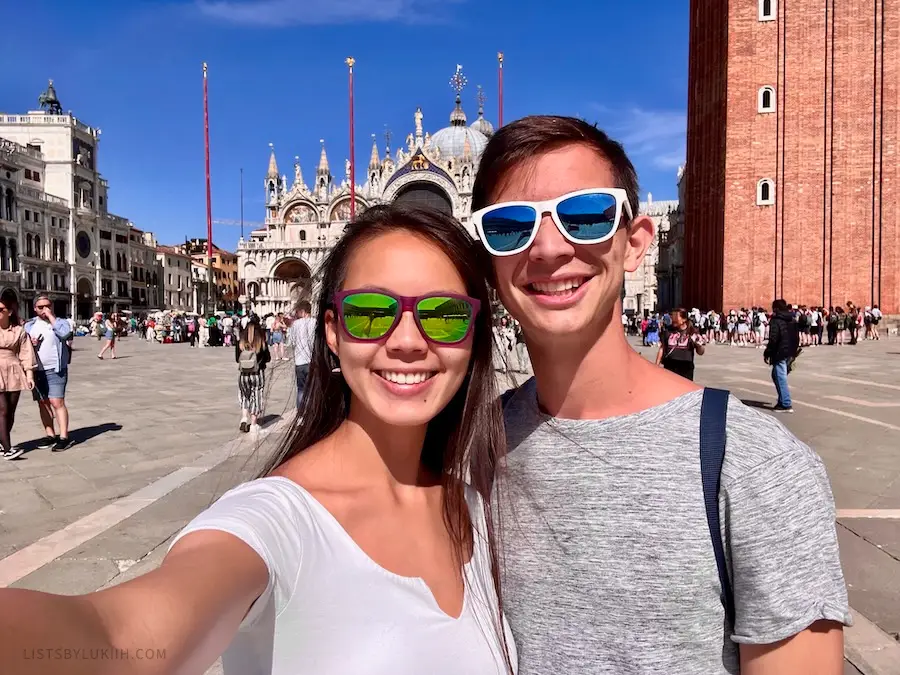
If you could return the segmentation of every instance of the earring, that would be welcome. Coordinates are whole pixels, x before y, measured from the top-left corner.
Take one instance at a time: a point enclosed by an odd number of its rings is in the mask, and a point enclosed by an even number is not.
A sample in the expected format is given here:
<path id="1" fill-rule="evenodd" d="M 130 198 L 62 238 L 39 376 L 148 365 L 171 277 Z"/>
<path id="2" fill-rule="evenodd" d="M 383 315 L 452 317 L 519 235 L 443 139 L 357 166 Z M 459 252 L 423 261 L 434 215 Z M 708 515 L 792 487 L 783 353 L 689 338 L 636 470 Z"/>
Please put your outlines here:
<path id="1" fill-rule="evenodd" d="M 341 373 L 341 371 L 340 367 L 336 367 L 331 370 L 332 373 Z"/>

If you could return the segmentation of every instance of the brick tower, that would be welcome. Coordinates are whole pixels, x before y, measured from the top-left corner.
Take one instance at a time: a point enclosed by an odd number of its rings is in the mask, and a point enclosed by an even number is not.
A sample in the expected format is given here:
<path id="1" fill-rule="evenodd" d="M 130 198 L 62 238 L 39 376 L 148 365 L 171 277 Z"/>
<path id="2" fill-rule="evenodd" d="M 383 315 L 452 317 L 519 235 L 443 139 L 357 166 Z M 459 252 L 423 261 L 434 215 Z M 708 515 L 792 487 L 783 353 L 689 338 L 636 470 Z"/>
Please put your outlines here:
<path id="1" fill-rule="evenodd" d="M 887 315 L 900 313 L 900 8 L 898 0 L 691 0 L 685 223 L 684 300 L 688 306 L 722 309 L 769 305 L 776 296 L 793 303 L 828 306 L 853 301 L 859 306 L 878 304 Z"/>

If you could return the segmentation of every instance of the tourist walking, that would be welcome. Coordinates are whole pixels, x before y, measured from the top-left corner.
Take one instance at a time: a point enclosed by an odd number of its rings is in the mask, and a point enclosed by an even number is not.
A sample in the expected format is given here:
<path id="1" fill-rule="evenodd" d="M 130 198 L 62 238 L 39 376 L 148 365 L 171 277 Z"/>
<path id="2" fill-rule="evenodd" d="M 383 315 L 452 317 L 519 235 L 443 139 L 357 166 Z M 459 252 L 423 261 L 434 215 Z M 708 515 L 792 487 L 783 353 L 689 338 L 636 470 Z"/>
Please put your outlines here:
<path id="1" fill-rule="evenodd" d="M 283 313 L 279 312 L 275 318 L 272 325 L 271 337 L 272 353 L 274 360 L 278 361 L 286 359 L 284 352 L 285 331 L 286 329 Z"/>
<path id="2" fill-rule="evenodd" d="M 0 658 L 5 674 L 96 675 L 122 672 L 121 660 L 86 659 L 27 661 L 21 656 L 46 645 L 76 645 L 83 655 L 138 646 L 143 650 L 165 650 L 155 672 L 205 672 L 221 654 L 224 675 L 368 673 L 374 675 L 510 675 L 516 672 L 517 655 L 502 615 L 491 508 L 479 495 L 488 493 L 503 439 L 493 366 L 488 290 L 471 239 L 455 220 L 436 211 L 415 211 L 393 206 L 373 206 L 356 218 L 323 265 L 318 318 L 322 339 L 315 343 L 304 416 L 265 467 L 260 478 L 234 488 L 191 522 L 174 540 L 160 568 L 119 586 L 77 597 L 0 588 L 0 624 L 16 637 L 0 641 Z"/>
<path id="3" fill-rule="evenodd" d="M 518 119 L 497 130 L 483 151 L 472 194 L 472 221 L 494 264 L 488 273 L 504 306 L 523 326 L 535 377 L 503 398 L 509 447 L 492 492 L 502 525 L 503 604 L 516 639 L 521 675 L 606 675 L 778 673 L 840 673 L 843 665 L 842 626 L 851 620 L 838 552 L 833 498 L 821 459 L 773 418 L 718 390 L 706 390 L 647 361 L 631 347 L 620 327 L 621 293 L 626 272 L 638 269 L 655 239 L 653 220 L 639 214 L 637 175 L 622 146 L 594 126 L 572 117 L 537 116 Z"/>
<path id="4" fill-rule="evenodd" d="M 656 364 L 688 380 L 693 380 L 695 367 L 694 360 L 696 354 L 701 356 L 706 352 L 701 337 L 689 319 L 687 311 L 681 307 L 670 312 L 671 320 L 671 325 L 662 332 L 659 343 L 659 348 L 656 359 Z"/>
<path id="5" fill-rule="evenodd" d="M 113 313 L 108 316 L 104 323 L 104 337 L 106 342 L 97 357 L 102 360 L 108 349 L 111 354 L 111 359 L 116 359 L 115 347 L 117 339 L 117 315 Z"/>
<path id="6" fill-rule="evenodd" d="M 239 375 L 238 381 L 239 399 L 242 413 L 240 427 L 241 432 L 259 433 L 258 419 L 262 414 L 264 406 L 265 384 L 265 369 L 271 358 L 263 330 L 258 323 L 252 321 L 242 333 L 235 347 L 235 359 L 238 365 Z"/>
<path id="7" fill-rule="evenodd" d="M 300 410 L 308 377 L 315 339 L 316 324 L 314 319 L 310 316 L 311 312 L 311 304 L 307 301 L 300 301 L 297 307 L 296 317 L 289 328 L 289 335 L 292 346 L 295 366 L 295 378 L 297 391 L 296 400 L 297 409 Z"/>
<path id="8" fill-rule="evenodd" d="M 778 299 L 773 302 L 772 306 L 773 314 L 770 325 L 769 340 L 763 356 L 766 363 L 771 366 L 771 375 L 777 392 L 778 400 L 773 410 L 777 412 L 793 413 L 793 409 L 788 382 L 788 377 L 793 361 L 799 353 L 800 345 L 800 330 L 790 311 L 789 307 L 784 300 Z"/>
<path id="9" fill-rule="evenodd" d="M 26 323 L 24 327 L 30 338 L 37 356 L 37 367 L 34 372 L 34 399 L 39 403 L 39 414 L 46 434 L 38 444 L 38 448 L 51 448 L 55 452 L 65 451 L 73 445 L 69 437 L 69 413 L 65 400 L 71 354 L 69 343 L 73 336 L 71 325 L 67 320 L 53 316 L 51 300 L 45 295 L 38 295 L 34 302 L 35 317 Z"/>
<path id="10" fill-rule="evenodd" d="M 19 457 L 24 453 L 23 449 L 12 444 L 11 433 L 15 419 L 15 415 L 21 392 L 34 389 L 34 379 L 35 357 L 32 344 L 20 321 L 16 311 L 16 305 L 8 299 L 0 298 L 0 457 L 11 460 Z"/>

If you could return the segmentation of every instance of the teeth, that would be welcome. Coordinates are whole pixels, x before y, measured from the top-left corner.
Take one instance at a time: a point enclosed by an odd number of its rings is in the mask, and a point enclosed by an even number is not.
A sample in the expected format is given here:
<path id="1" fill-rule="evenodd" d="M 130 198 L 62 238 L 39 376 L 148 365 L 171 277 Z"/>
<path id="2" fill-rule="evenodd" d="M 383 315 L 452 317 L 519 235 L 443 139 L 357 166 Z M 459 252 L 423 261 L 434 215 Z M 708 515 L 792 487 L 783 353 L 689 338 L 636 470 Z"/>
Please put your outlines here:
<path id="1" fill-rule="evenodd" d="M 536 282 L 531 285 L 534 290 L 540 293 L 550 294 L 557 293 L 563 293 L 572 289 L 576 289 L 584 283 L 585 278 L 573 278 L 559 281 L 545 282 Z"/>
<path id="2" fill-rule="evenodd" d="M 381 377 L 396 384 L 407 385 L 422 383 L 434 375 L 434 372 L 419 372 L 413 373 L 407 372 L 379 371 Z"/>

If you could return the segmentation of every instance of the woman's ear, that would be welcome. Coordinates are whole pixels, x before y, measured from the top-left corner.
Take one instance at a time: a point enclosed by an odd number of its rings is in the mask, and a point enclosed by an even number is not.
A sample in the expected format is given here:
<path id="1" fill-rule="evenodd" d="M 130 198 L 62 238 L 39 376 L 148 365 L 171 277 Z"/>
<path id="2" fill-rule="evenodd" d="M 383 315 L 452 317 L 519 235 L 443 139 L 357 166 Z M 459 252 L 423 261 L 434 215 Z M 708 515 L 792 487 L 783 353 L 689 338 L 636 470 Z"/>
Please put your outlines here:
<path id="1" fill-rule="evenodd" d="M 339 358 L 338 349 L 339 344 L 338 333 L 337 318 L 333 310 L 329 309 L 325 311 L 324 323 L 326 344 L 328 348 L 336 358 Z"/>

